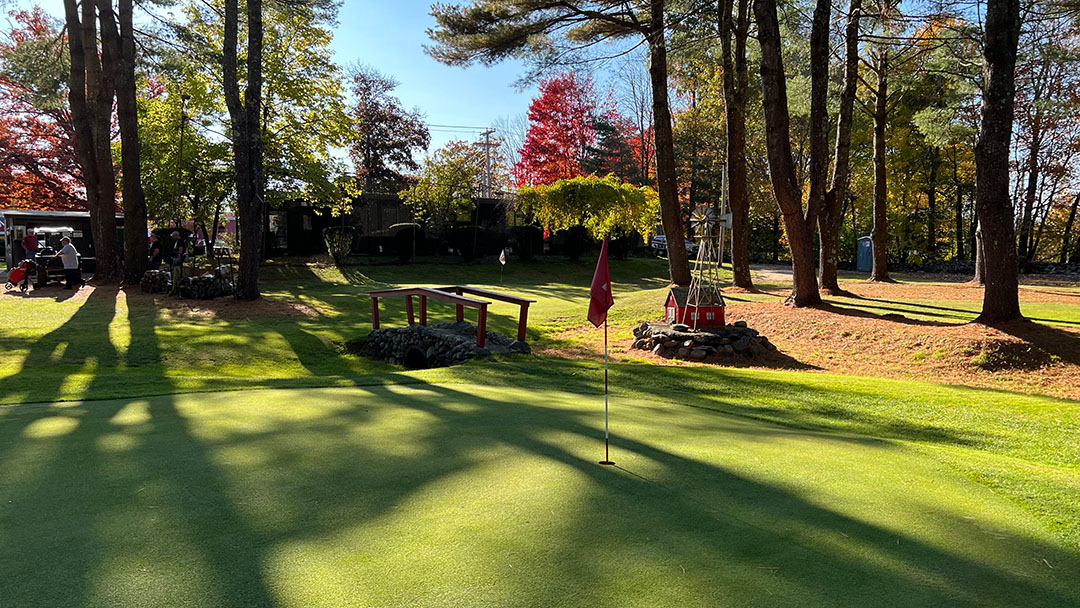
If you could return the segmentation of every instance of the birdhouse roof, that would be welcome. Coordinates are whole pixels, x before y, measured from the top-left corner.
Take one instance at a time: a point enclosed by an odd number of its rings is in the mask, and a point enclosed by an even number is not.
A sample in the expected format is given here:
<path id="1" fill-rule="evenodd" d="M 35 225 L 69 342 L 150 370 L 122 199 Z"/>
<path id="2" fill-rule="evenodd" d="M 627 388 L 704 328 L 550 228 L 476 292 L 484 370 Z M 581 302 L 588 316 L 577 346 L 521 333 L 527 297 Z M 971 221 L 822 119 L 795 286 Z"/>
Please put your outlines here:
<path id="1" fill-rule="evenodd" d="M 706 288 L 702 290 L 700 300 L 697 304 L 702 307 L 716 307 L 725 305 L 723 298 L 719 290 L 715 288 Z M 682 287 L 674 287 L 669 290 L 668 297 L 674 299 L 677 307 L 684 308 L 688 305 L 689 289 Z M 691 306 L 695 303 L 690 302 Z"/>

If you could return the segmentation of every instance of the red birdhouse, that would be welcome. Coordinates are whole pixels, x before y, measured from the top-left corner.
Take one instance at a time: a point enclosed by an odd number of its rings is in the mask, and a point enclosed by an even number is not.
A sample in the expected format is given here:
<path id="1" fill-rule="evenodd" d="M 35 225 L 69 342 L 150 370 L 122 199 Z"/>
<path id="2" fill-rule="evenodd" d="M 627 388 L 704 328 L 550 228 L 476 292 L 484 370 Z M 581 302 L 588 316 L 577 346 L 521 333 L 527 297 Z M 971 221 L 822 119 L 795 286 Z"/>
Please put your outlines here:
<path id="1" fill-rule="evenodd" d="M 682 323 L 692 327 L 713 326 L 723 326 L 725 322 L 724 310 L 725 304 L 722 296 L 717 289 L 703 289 L 695 304 L 695 300 L 689 297 L 689 292 L 687 288 L 676 287 L 669 290 L 665 303 L 665 319 L 668 324 Z"/>

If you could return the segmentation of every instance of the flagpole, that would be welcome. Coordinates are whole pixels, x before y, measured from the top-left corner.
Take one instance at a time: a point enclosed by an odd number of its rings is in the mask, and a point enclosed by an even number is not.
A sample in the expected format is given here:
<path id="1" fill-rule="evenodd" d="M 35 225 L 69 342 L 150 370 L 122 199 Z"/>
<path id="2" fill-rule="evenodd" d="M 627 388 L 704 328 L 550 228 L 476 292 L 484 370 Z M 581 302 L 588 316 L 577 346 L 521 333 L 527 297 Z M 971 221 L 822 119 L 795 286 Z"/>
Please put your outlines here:
<path id="1" fill-rule="evenodd" d="M 610 466 L 616 464 L 610 460 L 609 449 L 608 400 L 609 402 L 608 391 L 608 327 L 606 317 L 604 323 L 604 386 L 605 408 L 605 459 L 598 464 Z"/>

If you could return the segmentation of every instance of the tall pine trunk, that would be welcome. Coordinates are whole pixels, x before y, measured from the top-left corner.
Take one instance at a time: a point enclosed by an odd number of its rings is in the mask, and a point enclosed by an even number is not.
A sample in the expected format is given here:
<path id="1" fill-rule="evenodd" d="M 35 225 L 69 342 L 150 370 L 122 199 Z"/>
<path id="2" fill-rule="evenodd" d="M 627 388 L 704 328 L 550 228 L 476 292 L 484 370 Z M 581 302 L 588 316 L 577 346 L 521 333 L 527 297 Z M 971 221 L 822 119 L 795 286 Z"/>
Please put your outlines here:
<path id="1" fill-rule="evenodd" d="M 985 286 L 982 310 L 975 322 L 994 324 L 1021 317 L 1018 299 L 1018 272 L 1013 205 L 1009 195 L 1009 157 L 1014 111 L 1015 80 L 1014 76 L 1020 23 L 1019 0 L 993 0 L 987 4 L 984 40 L 984 87 L 982 99 L 980 129 L 975 151 L 976 173 L 976 200 L 981 225 L 985 278 Z"/>
<path id="2" fill-rule="evenodd" d="M 960 260 L 964 259 L 964 253 L 965 249 L 963 231 L 963 190 L 959 179 L 958 166 L 958 159 L 956 147 L 954 145 L 951 157 L 952 161 L 952 172 L 955 191 L 954 211 L 955 215 L 955 241 L 956 245 L 955 254 L 955 260 Z"/>
<path id="3" fill-rule="evenodd" d="M 725 111 L 727 181 L 729 206 L 732 215 L 731 248 L 733 286 L 745 289 L 753 289 L 749 258 L 749 218 L 748 173 L 746 151 L 746 105 L 749 82 L 746 49 L 749 27 L 749 0 L 739 0 L 736 9 L 733 0 L 720 0 L 718 4 L 723 70 L 723 87 Z"/>
<path id="4" fill-rule="evenodd" d="M 670 278 L 673 283 L 682 286 L 688 286 L 691 281 L 682 216 L 677 194 L 677 180 L 674 150 L 673 130 L 668 91 L 668 74 L 665 17 L 665 2 L 661 0 L 650 0 L 650 30 L 648 37 L 650 55 L 649 70 L 651 84 L 654 121 L 654 142 L 658 191 L 662 223 L 666 239 Z"/>
<path id="5" fill-rule="evenodd" d="M 99 0 L 99 11 L 102 28 L 102 45 L 108 46 L 116 60 L 113 67 L 113 77 L 116 88 L 116 108 L 121 140 L 121 156 L 123 207 L 125 221 L 124 244 L 123 281 L 129 284 L 138 283 L 148 266 L 147 247 L 147 206 L 141 180 L 140 149 L 136 100 L 135 59 L 135 45 L 133 29 L 133 0 L 120 0 L 118 7 L 119 31 L 111 10 L 111 0 Z"/>
<path id="6" fill-rule="evenodd" d="M 258 276 L 264 235 L 263 219 L 264 211 L 261 129 L 260 125 L 262 98 L 262 55 L 263 33 L 261 0 L 246 0 L 247 25 L 247 79 L 243 102 L 240 97 L 237 66 L 239 19 L 238 0 L 225 0 L 224 21 L 223 81 L 226 103 L 230 116 L 235 169 L 236 197 L 241 244 L 236 290 L 238 299 L 253 300 L 260 297 Z"/>
<path id="7" fill-rule="evenodd" d="M 933 148 L 929 161 L 930 165 L 928 177 L 927 192 L 926 190 L 928 203 L 927 212 L 927 246 L 926 250 L 928 262 L 936 259 L 937 247 L 936 220 L 937 222 L 937 191 L 938 173 L 940 165 L 940 154 L 938 148 Z"/>
<path id="8" fill-rule="evenodd" d="M 1062 237 L 1061 249 L 1059 259 L 1059 263 L 1064 264 L 1068 261 L 1069 248 L 1071 241 L 1071 234 L 1080 201 L 1080 192 L 1077 192 L 1073 199 L 1064 229 Z"/>
<path id="9" fill-rule="evenodd" d="M 803 214 L 802 196 L 791 148 L 785 74 L 783 64 L 779 26 L 775 0 L 755 0 L 753 6 L 758 29 L 758 37 L 761 48 L 761 76 L 768 162 L 775 197 L 782 214 L 792 256 L 793 290 L 790 300 L 797 306 L 815 305 L 821 302 L 816 274 L 813 247 L 813 209 L 808 209 L 808 216 Z"/>
<path id="10" fill-rule="evenodd" d="M 116 198 L 115 177 L 111 154 L 111 122 L 112 102 L 115 88 L 110 67 L 116 59 L 111 49 L 104 47 L 99 52 L 96 22 L 96 3 L 91 0 L 83 1 L 80 11 L 76 0 L 64 0 L 66 25 L 68 29 L 70 63 L 69 82 L 69 104 L 75 133 L 74 140 L 84 183 L 96 261 L 95 282 L 106 283 L 117 277 L 118 248 L 116 225 Z"/>
<path id="11" fill-rule="evenodd" d="M 883 47 L 879 51 L 875 67 L 877 77 L 873 118 L 873 154 L 874 176 L 873 211 L 873 225 L 871 236 L 873 259 L 872 272 L 869 281 L 891 282 L 888 271 L 887 252 L 887 212 L 888 196 L 886 162 L 886 129 L 888 114 L 888 49 Z"/>
<path id="12" fill-rule="evenodd" d="M 839 104 L 833 168 L 830 184 L 823 201 L 818 220 L 819 232 L 819 261 L 821 280 L 821 288 L 831 293 L 842 292 L 838 282 L 839 235 L 843 214 L 844 202 L 847 197 L 850 178 L 850 156 L 851 134 L 858 75 L 858 49 L 859 21 L 861 14 L 861 0 L 850 0 L 845 30 L 845 55 L 843 85 Z"/>

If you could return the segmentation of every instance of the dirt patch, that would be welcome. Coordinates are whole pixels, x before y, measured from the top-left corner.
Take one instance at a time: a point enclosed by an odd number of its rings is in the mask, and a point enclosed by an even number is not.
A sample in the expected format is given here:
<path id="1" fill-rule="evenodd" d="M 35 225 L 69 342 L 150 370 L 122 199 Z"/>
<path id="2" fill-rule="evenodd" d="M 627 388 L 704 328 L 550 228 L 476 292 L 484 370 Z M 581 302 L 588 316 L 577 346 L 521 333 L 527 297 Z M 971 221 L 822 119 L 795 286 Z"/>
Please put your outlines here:
<path id="1" fill-rule="evenodd" d="M 972 324 L 948 325 L 911 320 L 899 314 L 876 317 L 855 317 L 836 313 L 828 309 L 794 309 L 773 303 L 731 306 L 731 313 L 763 332 L 784 352 L 802 363 L 828 371 L 855 375 L 912 378 L 955 384 L 998 388 L 1080 399 L 1080 332 L 1023 322 L 1001 328 Z"/>
<path id="2" fill-rule="evenodd" d="M 180 299 L 175 296 L 164 294 L 145 294 L 136 287 L 124 289 L 130 304 L 156 307 L 169 317 L 180 319 L 203 319 L 212 318 L 235 319 L 294 318 L 309 318 L 321 316 L 321 312 L 314 307 L 298 302 L 291 302 L 263 297 L 255 301 L 239 301 L 231 297 L 203 300 Z"/>
<path id="3" fill-rule="evenodd" d="M 796 309 L 777 302 L 735 303 L 728 305 L 728 318 L 744 320 L 772 341 L 784 357 L 764 357 L 737 362 L 737 366 L 813 370 L 852 375 L 926 380 L 933 382 L 1010 390 L 1080 400 L 1080 331 L 1058 328 L 1022 321 L 995 328 L 974 324 L 948 324 L 910 319 L 900 314 L 854 316 L 833 308 Z M 597 358 L 603 351 L 602 333 L 574 327 L 558 334 L 553 342 L 540 346 L 540 352 L 559 356 Z M 701 365 L 696 363 L 668 360 L 628 348 L 633 340 L 629 327 L 612 328 L 610 355 L 616 360 L 644 360 L 663 365 Z"/>

